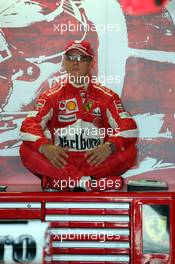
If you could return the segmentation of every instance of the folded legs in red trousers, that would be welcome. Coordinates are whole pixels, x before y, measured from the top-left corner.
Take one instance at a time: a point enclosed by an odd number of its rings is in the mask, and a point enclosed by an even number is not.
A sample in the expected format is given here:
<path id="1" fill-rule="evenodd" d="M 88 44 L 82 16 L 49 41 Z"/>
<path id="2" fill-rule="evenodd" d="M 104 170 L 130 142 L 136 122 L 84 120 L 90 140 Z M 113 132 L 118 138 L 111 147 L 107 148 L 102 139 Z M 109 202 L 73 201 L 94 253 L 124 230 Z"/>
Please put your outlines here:
<path id="1" fill-rule="evenodd" d="M 20 153 L 22 161 L 25 167 L 34 174 L 42 179 L 42 187 L 45 188 L 49 184 L 50 188 L 54 187 L 61 190 L 66 191 L 70 190 L 70 185 L 75 185 L 79 183 L 80 179 L 84 176 L 91 176 L 96 180 L 96 184 L 93 183 L 89 185 L 91 189 L 97 191 L 102 184 L 102 178 L 104 183 L 102 187 L 107 188 L 106 184 L 104 179 L 110 179 L 110 184 L 111 188 L 114 188 L 114 182 L 117 189 L 118 184 L 115 177 L 121 175 L 134 165 L 136 160 L 136 147 L 132 146 L 120 152 L 113 153 L 112 155 L 99 165 L 95 166 L 90 166 L 85 159 L 84 152 L 69 152 L 69 156 L 67 165 L 62 169 L 56 167 L 49 162 L 44 156 L 44 155 L 30 149 L 27 145 L 23 143 L 20 148 Z"/>

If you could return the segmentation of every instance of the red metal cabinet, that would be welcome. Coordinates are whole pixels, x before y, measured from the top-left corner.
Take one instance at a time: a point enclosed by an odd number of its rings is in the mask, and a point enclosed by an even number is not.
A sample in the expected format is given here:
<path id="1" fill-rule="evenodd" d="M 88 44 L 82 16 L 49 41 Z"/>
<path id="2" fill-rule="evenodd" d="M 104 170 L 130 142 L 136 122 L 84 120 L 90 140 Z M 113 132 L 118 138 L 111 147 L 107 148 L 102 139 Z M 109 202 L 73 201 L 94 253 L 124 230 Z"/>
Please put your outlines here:
<path id="1" fill-rule="evenodd" d="M 5 193 L 0 196 L 0 220 L 18 219 L 29 219 L 27 220 L 41 219 L 41 221 L 48 222 L 49 226 L 45 235 L 45 245 L 43 249 L 43 264 L 65 263 L 71 264 L 81 263 L 88 264 L 93 263 L 104 264 L 171 264 L 175 263 L 175 254 L 173 249 L 175 248 L 175 202 L 174 193 L 167 192 L 157 193 L 92 193 L 41 193 Z"/>

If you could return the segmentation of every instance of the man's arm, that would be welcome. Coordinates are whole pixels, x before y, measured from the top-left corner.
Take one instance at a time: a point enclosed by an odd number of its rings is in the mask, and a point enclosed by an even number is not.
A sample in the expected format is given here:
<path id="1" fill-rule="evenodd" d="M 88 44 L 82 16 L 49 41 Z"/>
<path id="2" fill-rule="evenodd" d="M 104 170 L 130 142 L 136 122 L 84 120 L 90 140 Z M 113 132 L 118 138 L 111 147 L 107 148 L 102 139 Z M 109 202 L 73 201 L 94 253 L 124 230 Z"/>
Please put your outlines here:
<path id="1" fill-rule="evenodd" d="M 109 127 L 113 129 L 109 135 L 108 133 L 107 142 L 112 142 L 117 150 L 119 151 L 132 145 L 136 143 L 138 135 L 138 131 L 136 123 L 129 112 L 126 111 L 118 95 L 115 94 L 112 99 L 108 105 L 106 109 L 106 113 L 107 123 Z"/>
<path id="2" fill-rule="evenodd" d="M 124 108 L 120 98 L 116 95 L 114 95 L 110 101 L 106 109 L 106 117 L 104 121 L 104 122 L 109 129 L 106 130 L 107 134 L 107 140 L 106 142 L 91 150 L 86 152 L 86 156 L 87 160 L 91 166 L 96 166 L 100 164 L 104 161 L 113 153 L 118 151 L 122 151 L 126 149 L 130 146 L 135 144 L 137 140 L 138 133 L 137 126 L 133 118 L 132 117 Z"/>
<path id="3" fill-rule="evenodd" d="M 20 131 L 20 138 L 30 147 L 35 151 L 39 151 L 41 145 L 46 144 L 51 144 L 52 142 L 51 135 L 50 138 L 46 137 L 45 132 L 46 128 L 47 130 L 47 125 L 48 121 L 52 118 L 53 114 L 53 108 L 49 99 L 46 95 L 41 95 L 37 101 L 33 111 L 28 115 L 22 123 L 22 125 Z"/>
<path id="4" fill-rule="evenodd" d="M 39 99 L 37 101 L 33 112 L 30 113 L 25 119 L 22 124 L 20 132 L 20 137 L 24 142 L 26 144 L 35 151 L 38 151 L 46 157 L 55 167 L 62 168 L 67 164 L 66 159 L 68 158 L 67 149 L 57 146 L 53 145 L 52 139 L 50 134 L 50 138 L 46 137 L 45 131 L 50 132 L 47 128 L 47 124 L 51 119 L 53 115 L 53 108 L 51 103 L 49 99 L 46 95 L 41 95 Z"/>

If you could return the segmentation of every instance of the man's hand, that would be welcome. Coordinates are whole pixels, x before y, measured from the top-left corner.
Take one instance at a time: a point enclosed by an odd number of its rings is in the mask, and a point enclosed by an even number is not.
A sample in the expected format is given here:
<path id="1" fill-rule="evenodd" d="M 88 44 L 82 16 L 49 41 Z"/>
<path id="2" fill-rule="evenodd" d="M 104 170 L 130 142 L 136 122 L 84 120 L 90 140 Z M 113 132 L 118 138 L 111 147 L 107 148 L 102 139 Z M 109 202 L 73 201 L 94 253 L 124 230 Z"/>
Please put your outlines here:
<path id="1" fill-rule="evenodd" d="M 59 146 L 57 146 L 50 144 L 43 144 L 40 149 L 40 152 L 56 167 L 61 168 L 65 168 L 63 167 L 67 164 L 68 154 L 68 148 L 63 148 Z"/>
<path id="2" fill-rule="evenodd" d="M 87 162 L 92 166 L 96 166 L 100 164 L 109 157 L 112 153 L 110 146 L 107 144 L 100 144 L 100 145 L 93 149 L 86 152 L 85 157 L 87 158 Z"/>

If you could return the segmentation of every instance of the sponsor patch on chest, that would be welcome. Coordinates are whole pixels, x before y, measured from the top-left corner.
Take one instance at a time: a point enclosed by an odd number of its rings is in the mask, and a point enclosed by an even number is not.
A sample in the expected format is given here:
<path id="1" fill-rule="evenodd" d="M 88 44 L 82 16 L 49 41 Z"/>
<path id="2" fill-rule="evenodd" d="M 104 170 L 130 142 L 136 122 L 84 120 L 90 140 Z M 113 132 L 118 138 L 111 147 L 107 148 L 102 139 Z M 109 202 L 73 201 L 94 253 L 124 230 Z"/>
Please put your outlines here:
<path id="1" fill-rule="evenodd" d="M 66 110 L 66 101 L 65 100 L 61 100 L 59 103 L 59 110 L 63 111 Z"/>
<path id="2" fill-rule="evenodd" d="M 101 111 L 100 107 L 97 107 L 93 109 L 93 114 L 97 116 L 101 116 Z"/>
<path id="3" fill-rule="evenodd" d="M 67 114 L 75 112 L 79 111 L 78 110 L 78 104 L 76 98 L 72 98 L 72 99 L 65 100 L 61 100 L 59 103 L 59 111 L 63 112 L 63 113 Z"/>
<path id="4" fill-rule="evenodd" d="M 73 115 L 58 115 L 58 121 L 63 122 L 71 122 L 76 120 L 77 118 L 76 114 L 71 114 Z"/>

